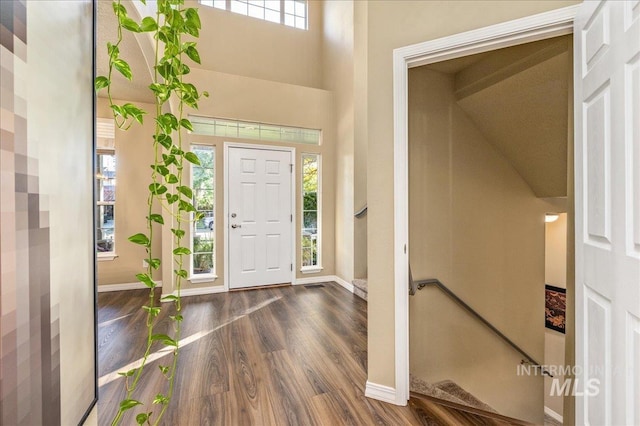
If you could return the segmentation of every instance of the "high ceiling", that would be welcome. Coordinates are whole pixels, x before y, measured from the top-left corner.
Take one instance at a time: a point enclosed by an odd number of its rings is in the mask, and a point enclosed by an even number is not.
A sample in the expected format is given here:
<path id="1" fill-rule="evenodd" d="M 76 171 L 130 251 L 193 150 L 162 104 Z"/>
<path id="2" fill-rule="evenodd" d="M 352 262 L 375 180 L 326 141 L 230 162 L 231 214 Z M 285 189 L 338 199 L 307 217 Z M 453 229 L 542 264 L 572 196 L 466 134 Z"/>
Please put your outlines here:
<path id="1" fill-rule="evenodd" d="M 569 106 L 568 102 L 571 65 L 568 49 L 571 44 L 567 36 L 518 46 L 468 58 L 462 61 L 438 64 L 433 68 L 441 72 L 448 71 L 455 75 L 455 89 L 459 105 L 491 144 L 501 152 L 529 185 L 538 197 L 563 197 L 567 195 L 567 147 Z"/>

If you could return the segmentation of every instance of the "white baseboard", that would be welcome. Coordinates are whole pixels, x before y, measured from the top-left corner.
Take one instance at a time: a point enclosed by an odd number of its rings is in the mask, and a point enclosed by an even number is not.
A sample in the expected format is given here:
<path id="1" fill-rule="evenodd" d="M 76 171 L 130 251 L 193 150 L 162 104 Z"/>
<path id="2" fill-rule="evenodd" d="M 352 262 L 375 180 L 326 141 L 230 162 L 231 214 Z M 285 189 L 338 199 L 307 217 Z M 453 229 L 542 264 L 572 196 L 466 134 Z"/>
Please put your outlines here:
<path id="1" fill-rule="evenodd" d="M 352 283 L 350 283 L 343 279 L 337 276 L 333 276 L 333 281 L 334 281 L 350 292 L 353 293 L 354 291 L 354 287 Z"/>
<path id="2" fill-rule="evenodd" d="M 97 285 L 97 290 L 99 293 L 104 292 L 108 292 L 128 290 L 145 289 L 149 288 L 144 284 L 140 282 L 131 282 L 133 283 L 110 284 Z M 162 281 L 157 281 L 157 287 L 162 287 Z"/>
<path id="3" fill-rule="evenodd" d="M 365 389 L 365 395 L 366 397 L 393 404 L 397 406 L 396 395 L 396 389 L 388 386 L 378 384 L 367 381 Z"/>
<path id="4" fill-rule="evenodd" d="M 180 293 L 182 297 L 194 296 L 212 294 L 222 293 L 227 291 L 224 286 L 219 286 L 210 287 L 194 288 L 183 288 Z M 177 291 L 175 291 L 171 294 L 177 296 Z"/>
<path id="5" fill-rule="evenodd" d="M 320 276 L 301 278 L 297 278 L 293 284 L 294 285 L 302 285 L 319 283 L 324 282 L 335 282 L 353 294 L 354 288 L 353 284 L 349 283 L 343 279 L 335 275 L 328 275 L 326 276 Z"/>
<path id="6" fill-rule="evenodd" d="M 293 285 L 300 285 L 313 284 L 317 283 L 335 281 L 335 276 L 329 276 L 331 275 L 327 276 L 314 276 L 302 278 L 296 278 L 296 279 L 293 283 Z"/>
<path id="7" fill-rule="evenodd" d="M 544 408 L 544 413 L 555 420 L 561 423 L 563 423 L 563 416 L 559 414 L 553 410 L 546 406 Z"/>

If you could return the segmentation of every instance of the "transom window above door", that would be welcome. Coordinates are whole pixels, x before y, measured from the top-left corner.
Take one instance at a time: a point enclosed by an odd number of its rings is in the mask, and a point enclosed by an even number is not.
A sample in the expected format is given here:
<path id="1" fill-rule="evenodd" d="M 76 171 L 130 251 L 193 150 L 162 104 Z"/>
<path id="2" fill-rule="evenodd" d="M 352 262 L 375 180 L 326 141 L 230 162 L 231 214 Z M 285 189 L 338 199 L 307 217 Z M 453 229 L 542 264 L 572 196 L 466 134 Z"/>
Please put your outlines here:
<path id="1" fill-rule="evenodd" d="M 202 5 L 230 11 L 239 14 L 252 17 L 271 22 L 283 24 L 287 26 L 305 30 L 308 29 L 307 19 L 308 9 L 306 0 L 199 0 Z"/>

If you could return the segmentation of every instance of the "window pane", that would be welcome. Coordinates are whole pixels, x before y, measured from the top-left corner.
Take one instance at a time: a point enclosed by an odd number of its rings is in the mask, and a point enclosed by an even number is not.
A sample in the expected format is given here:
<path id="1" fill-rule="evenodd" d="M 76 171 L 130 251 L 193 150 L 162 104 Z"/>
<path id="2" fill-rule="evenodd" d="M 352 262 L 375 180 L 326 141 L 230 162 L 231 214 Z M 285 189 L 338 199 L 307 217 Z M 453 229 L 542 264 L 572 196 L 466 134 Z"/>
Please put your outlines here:
<path id="1" fill-rule="evenodd" d="M 289 14 L 285 14 L 285 25 L 290 26 L 295 26 L 295 20 L 294 16 Z"/>
<path id="2" fill-rule="evenodd" d="M 264 140 L 269 140 L 276 141 L 280 140 L 280 128 L 279 126 L 275 126 L 261 125 L 260 128 L 260 138 Z"/>
<path id="3" fill-rule="evenodd" d="M 248 10 L 248 16 L 254 17 L 255 18 L 264 19 L 264 8 L 251 5 L 249 5 Z"/>
<path id="4" fill-rule="evenodd" d="M 265 11 L 265 20 L 276 23 L 280 23 L 280 12 L 267 9 Z"/>
<path id="5" fill-rule="evenodd" d="M 98 205 L 97 230 L 96 236 L 97 242 L 97 252 L 114 252 L 115 234 L 115 205 Z"/>
<path id="6" fill-rule="evenodd" d="M 238 136 L 242 138 L 254 139 L 258 139 L 260 136 L 260 127 L 252 123 L 238 123 Z"/>
<path id="7" fill-rule="evenodd" d="M 319 221 L 319 156 L 316 154 L 303 154 L 302 159 L 302 239 L 301 243 L 302 247 L 302 262 L 303 266 L 315 266 L 319 264 L 319 237 L 318 233 Z"/>
<path id="8" fill-rule="evenodd" d="M 303 226 L 309 233 L 313 234 L 317 233 L 317 211 L 304 211 L 303 214 Z"/>
<path id="9" fill-rule="evenodd" d="M 230 120 L 195 116 L 190 116 L 194 129 L 193 133 L 203 135 L 212 135 L 226 137 L 241 137 L 246 139 L 250 139 L 272 141 L 282 141 L 307 144 L 320 145 L 321 131 L 317 129 L 309 129 L 242 121 L 234 121 Z"/>
<path id="10" fill-rule="evenodd" d="M 193 275 L 202 274 L 208 274 L 213 272 L 213 253 L 201 253 L 193 255 Z"/>
<path id="11" fill-rule="evenodd" d="M 231 0 L 231 11 L 235 13 L 244 14 L 242 15 L 247 15 L 247 3 L 239 0 Z"/>
<path id="12" fill-rule="evenodd" d="M 306 211 L 316 211 L 318 210 L 317 199 L 317 192 L 306 192 L 304 193 L 303 202 L 303 210 Z"/>
<path id="13" fill-rule="evenodd" d="M 294 14 L 295 12 L 295 8 L 294 1 L 292 0 L 285 0 L 284 2 L 285 8 L 284 10 L 286 14 Z"/>
<path id="14" fill-rule="evenodd" d="M 308 5 L 306 0 L 267 0 L 230 0 L 228 9 L 226 0 L 200 0 L 200 4 L 211 7 L 212 6 L 219 9 L 227 9 L 232 12 L 264 20 L 302 29 L 307 29 Z M 284 21 L 283 23 L 281 12 L 284 12 Z M 282 6 L 284 3 L 284 11 Z"/>
<path id="15" fill-rule="evenodd" d="M 203 145 L 192 145 L 191 150 L 199 158 L 201 166 L 192 166 L 191 173 L 193 191 L 193 203 L 198 215 L 201 216 L 198 220 L 194 220 L 191 228 L 192 270 L 192 275 L 213 273 L 215 266 L 214 262 L 215 244 L 215 147 Z"/>
<path id="16" fill-rule="evenodd" d="M 280 0 L 266 0 L 265 3 L 265 7 L 268 9 L 275 11 L 280 11 Z"/>
<path id="17" fill-rule="evenodd" d="M 96 238 L 96 250 L 100 253 L 113 252 L 115 248 L 115 207 L 114 205 L 116 197 L 116 160 L 115 153 L 111 152 L 102 152 L 97 154 L 96 163 L 97 199 Z"/>

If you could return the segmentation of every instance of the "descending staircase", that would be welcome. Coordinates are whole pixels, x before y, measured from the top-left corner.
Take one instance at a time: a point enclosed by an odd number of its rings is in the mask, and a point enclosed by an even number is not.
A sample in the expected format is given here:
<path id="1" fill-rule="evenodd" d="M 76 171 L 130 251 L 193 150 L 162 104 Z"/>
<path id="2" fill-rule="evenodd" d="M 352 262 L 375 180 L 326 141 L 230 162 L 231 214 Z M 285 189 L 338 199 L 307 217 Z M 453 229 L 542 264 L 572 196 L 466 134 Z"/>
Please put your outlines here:
<path id="1" fill-rule="evenodd" d="M 501 415 L 488 405 L 484 403 L 452 381 L 446 380 L 432 384 L 411 375 L 411 395 L 409 404 L 417 419 L 425 426 L 472 425 L 532 425 L 527 422 Z"/>
<path id="2" fill-rule="evenodd" d="M 502 415 L 490 406 L 483 402 L 451 380 L 445 380 L 432 384 L 411 375 L 410 380 L 411 397 L 409 403 L 416 417 L 424 425 L 431 426 L 456 425 L 531 425 L 531 423 Z M 561 424 L 545 413 L 544 426 L 561 426 Z"/>

